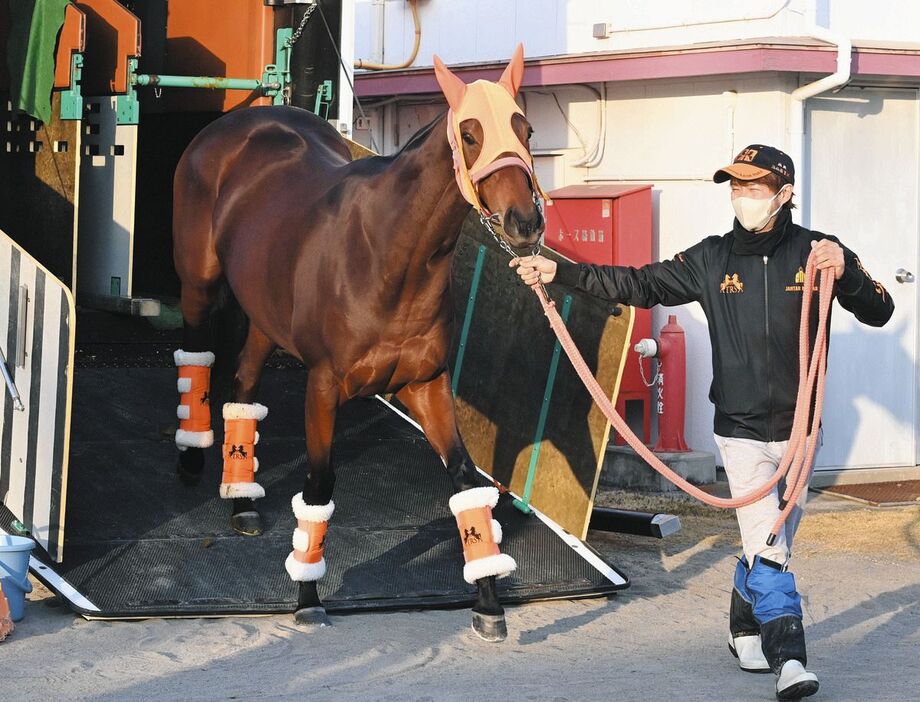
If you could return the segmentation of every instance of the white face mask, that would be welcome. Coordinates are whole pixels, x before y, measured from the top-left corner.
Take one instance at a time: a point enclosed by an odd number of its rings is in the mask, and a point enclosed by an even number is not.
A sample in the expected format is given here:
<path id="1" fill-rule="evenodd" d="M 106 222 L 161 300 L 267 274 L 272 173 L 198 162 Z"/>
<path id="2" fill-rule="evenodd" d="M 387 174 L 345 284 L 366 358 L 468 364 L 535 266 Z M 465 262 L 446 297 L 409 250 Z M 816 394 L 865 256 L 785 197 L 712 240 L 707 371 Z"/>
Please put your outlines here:
<path id="1" fill-rule="evenodd" d="M 784 191 L 785 185 L 770 199 L 760 199 L 748 197 L 737 197 L 732 200 L 732 205 L 737 218 L 744 229 L 753 232 L 760 231 L 780 209 L 782 205 L 778 206 L 775 210 L 771 210 L 772 202 Z"/>

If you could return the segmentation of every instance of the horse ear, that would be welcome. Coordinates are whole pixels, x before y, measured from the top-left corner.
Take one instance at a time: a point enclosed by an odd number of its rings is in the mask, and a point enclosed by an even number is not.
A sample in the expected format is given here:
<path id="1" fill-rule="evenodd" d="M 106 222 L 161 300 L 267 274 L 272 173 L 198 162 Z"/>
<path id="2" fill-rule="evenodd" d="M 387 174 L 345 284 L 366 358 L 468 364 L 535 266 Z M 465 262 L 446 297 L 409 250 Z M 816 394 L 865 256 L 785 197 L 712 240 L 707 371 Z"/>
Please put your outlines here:
<path id="1" fill-rule="evenodd" d="M 447 68 L 436 54 L 433 59 L 435 75 L 451 109 L 458 109 L 466 92 L 467 86 L 462 80 Z"/>
<path id="2" fill-rule="evenodd" d="M 512 97 L 516 97 L 523 78 L 524 68 L 524 51 L 523 44 L 519 43 L 509 63 L 498 82 L 501 85 L 509 92 Z"/>

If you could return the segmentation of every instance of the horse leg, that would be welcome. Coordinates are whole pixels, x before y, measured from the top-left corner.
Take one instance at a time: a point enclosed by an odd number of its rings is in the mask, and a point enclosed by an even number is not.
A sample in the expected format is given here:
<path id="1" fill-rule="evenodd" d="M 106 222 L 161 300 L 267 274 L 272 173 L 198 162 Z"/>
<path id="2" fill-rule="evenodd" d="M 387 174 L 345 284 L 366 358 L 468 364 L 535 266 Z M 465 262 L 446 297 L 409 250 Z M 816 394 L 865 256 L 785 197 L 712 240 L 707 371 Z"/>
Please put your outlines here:
<path id="1" fill-rule="evenodd" d="M 309 373 L 306 392 L 305 407 L 306 440 L 309 469 L 302 493 L 293 496 L 292 505 L 298 523 L 293 538 L 294 549 L 284 564 L 291 578 L 299 584 L 298 604 L 295 614 L 296 623 L 303 626 L 326 626 L 330 623 L 317 591 L 317 582 L 326 572 L 324 553 L 326 528 L 334 510 L 332 498 L 335 479 L 330 457 L 336 415 L 340 400 L 339 390 L 331 374 L 320 368 L 312 368 Z"/>
<path id="2" fill-rule="evenodd" d="M 177 383 L 180 399 L 178 409 L 179 425 L 175 438 L 179 453 L 177 472 L 181 481 L 187 485 L 195 485 L 200 481 L 204 464 L 204 449 L 213 444 L 213 434 L 210 423 L 210 369 L 214 362 L 214 355 L 211 350 L 211 337 L 209 327 L 210 310 L 214 301 L 215 286 L 212 281 L 197 281 L 193 283 L 183 280 L 181 294 L 181 308 L 184 320 L 182 349 L 175 351 L 174 358 L 179 376 Z"/>
<path id="3" fill-rule="evenodd" d="M 233 500 L 230 524 L 234 531 L 242 535 L 257 536 L 263 533 L 261 518 L 255 504 L 255 499 L 264 495 L 264 489 L 254 481 L 258 463 L 254 455 L 254 447 L 258 440 L 255 423 L 267 415 L 267 409 L 262 405 L 254 403 L 265 362 L 277 346 L 254 324 L 250 324 L 247 337 L 239 357 L 232 387 L 232 402 L 224 405 L 225 432 L 224 447 L 224 472 L 220 489 L 221 497 Z M 244 455 L 249 444 L 251 430 L 252 446 L 248 455 Z M 253 470 L 248 472 L 250 462 Z"/>
<path id="4" fill-rule="evenodd" d="M 409 384 L 397 393 L 398 399 L 403 402 L 421 425 L 431 445 L 442 458 L 457 491 L 450 501 L 451 510 L 457 520 L 465 558 L 464 577 L 467 582 L 477 584 L 477 601 L 473 609 L 472 626 L 477 635 L 488 641 L 503 641 L 508 635 L 503 609 L 497 597 L 496 577 L 503 577 L 515 569 L 516 564 L 510 556 L 500 553 L 498 545 L 501 541 L 501 528 L 491 515 L 491 509 L 497 504 L 498 492 L 495 487 L 478 487 L 482 482 L 459 434 L 448 372 L 444 372 L 431 381 Z"/>

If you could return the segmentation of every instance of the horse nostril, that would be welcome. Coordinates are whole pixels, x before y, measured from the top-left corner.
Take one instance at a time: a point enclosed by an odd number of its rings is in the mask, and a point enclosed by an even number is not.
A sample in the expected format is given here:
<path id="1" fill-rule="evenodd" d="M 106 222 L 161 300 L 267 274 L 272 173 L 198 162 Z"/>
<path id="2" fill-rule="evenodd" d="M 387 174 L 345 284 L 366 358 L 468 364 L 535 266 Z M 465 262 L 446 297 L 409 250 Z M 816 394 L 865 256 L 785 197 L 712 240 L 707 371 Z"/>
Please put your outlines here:
<path id="1" fill-rule="evenodd" d="M 544 224 L 542 215 L 538 209 L 534 207 L 533 211 L 525 215 L 515 208 L 510 208 L 507 215 L 508 223 L 513 226 L 508 228 L 521 236 L 528 236 L 541 233 L 543 229 Z"/>

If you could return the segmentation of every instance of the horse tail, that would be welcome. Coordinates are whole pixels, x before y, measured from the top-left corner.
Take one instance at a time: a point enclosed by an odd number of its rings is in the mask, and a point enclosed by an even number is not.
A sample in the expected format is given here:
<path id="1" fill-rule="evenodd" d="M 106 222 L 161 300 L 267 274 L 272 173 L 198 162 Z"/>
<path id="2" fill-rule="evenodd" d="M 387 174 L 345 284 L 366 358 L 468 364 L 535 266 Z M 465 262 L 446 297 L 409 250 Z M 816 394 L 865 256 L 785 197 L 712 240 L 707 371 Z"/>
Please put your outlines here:
<path id="1" fill-rule="evenodd" d="M 249 331 L 249 319 L 238 302 L 226 279 L 221 279 L 210 315 L 210 321 L 214 352 L 216 358 L 212 374 L 212 396 L 219 402 L 232 401 L 233 380 L 239 365 L 239 359 Z"/>

